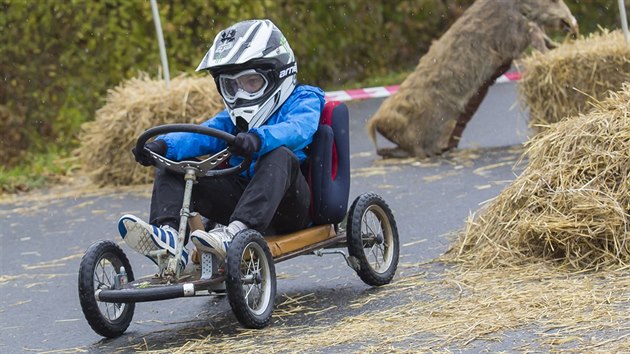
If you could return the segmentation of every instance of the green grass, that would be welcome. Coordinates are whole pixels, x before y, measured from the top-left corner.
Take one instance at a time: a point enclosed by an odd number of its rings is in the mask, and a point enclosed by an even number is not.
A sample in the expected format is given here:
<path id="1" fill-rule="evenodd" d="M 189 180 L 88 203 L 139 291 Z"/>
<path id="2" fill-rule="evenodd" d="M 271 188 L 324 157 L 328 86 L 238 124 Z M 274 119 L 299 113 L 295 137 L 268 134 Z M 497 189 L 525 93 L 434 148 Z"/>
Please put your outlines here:
<path id="1" fill-rule="evenodd" d="M 9 194 L 28 191 L 45 187 L 57 181 L 63 176 L 70 174 L 77 166 L 76 162 L 70 157 L 69 151 L 55 151 L 37 154 L 32 154 L 28 153 L 22 158 L 23 162 L 14 167 L 8 168 L 4 166 L 0 166 L 0 194 Z"/>

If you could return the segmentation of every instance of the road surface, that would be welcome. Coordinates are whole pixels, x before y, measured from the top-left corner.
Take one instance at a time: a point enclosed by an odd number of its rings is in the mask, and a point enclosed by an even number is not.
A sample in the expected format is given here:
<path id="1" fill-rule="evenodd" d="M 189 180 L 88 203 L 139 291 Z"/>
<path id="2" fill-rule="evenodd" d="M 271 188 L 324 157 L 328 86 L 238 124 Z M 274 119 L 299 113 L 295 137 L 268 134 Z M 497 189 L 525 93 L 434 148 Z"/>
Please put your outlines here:
<path id="1" fill-rule="evenodd" d="M 137 304 L 133 323 L 124 335 L 112 340 L 104 340 L 90 329 L 82 314 L 77 293 L 78 265 L 85 249 L 98 239 L 110 239 L 119 242 L 131 260 L 136 276 L 153 273 L 152 263 L 131 251 L 117 235 L 116 220 L 126 212 L 147 218 L 150 186 L 129 189 L 94 191 L 59 190 L 39 192 L 29 196 L 0 204 L 0 353 L 44 351 L 67 352 L 80 351 L 99 352 L 132 351 L 145 345 L 148 349 L 165 348 L 213 333 L 238 333 L 239 327 L 225 298 L 190 298 Z M 481 203 L 493 197 L 516 176 L 512 167 L 528 134 L 525 117 L 516 106 L 516 87 L 514 83 L 494 85 L 464 132 L 459 149 L 454 154 L 429 161 L 383 161 L 377 156 L 364 128 L 365 123 L 383 101 L 378 99 L 348 103 L 351 114 L 351 162 L 352 170 L 351 201 L 363 192 L 374 191 L 383 196 L 393 210 L 399 229 L 401 249 L 400 267 L 397 278 L 414 271 L 408 266 L 428 261 L 448 250 L 452 234 L 462 229 L 468 216 L 479 209 Z M 278 302 L 308 294 L 312 297 L 311 306 L 337 306 L 338 310 L 329 320 L 335 321 L 353 313 L 344 305 L 371 292 L 345 263 L 341 256 L 332 255 L 324 257 L 303 256 L 278 264 Z M 284 316 L 276 310 L 272 327 L 294 324 L 304 319 L 299 316 Z"/>

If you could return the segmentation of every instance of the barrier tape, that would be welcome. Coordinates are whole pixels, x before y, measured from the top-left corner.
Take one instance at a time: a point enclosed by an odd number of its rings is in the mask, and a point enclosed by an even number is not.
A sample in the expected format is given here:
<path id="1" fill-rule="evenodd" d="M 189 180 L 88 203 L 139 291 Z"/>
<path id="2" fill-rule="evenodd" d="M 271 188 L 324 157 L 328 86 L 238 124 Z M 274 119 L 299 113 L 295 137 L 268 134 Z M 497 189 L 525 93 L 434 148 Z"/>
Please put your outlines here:
<path id="1" fill-rule="evenodd" d="M 347 101 L 387 97 L 393 94 L 399 89 L 400 85 L 394 85 L 390 86 L 373 87 L 356 89 L 325 92 L 325 99 L 328 101 L 334 100 L 339 101 Z M 499 77 L 494 83 L 505 83 L 520 80 L 521 76 L 520 72 L 508 72 Z"/>

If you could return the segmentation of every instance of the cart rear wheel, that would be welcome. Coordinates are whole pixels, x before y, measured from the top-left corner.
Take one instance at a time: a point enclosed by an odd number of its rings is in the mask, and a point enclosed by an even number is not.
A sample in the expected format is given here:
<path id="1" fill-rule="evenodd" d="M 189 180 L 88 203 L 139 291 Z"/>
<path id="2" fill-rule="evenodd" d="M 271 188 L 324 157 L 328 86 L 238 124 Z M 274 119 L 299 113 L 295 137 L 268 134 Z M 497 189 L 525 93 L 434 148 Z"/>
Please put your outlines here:
<path id="1" fill-rule="evenodd" d="M 365 193 L 356 198 L 348 212 L 347 233 L 347 241 L 350 256 L 354 257 L 358 262 L 357 274 L 368 285 L 377 286 L 388 284 L 394 276 L 397 268 L 399 256 L 399 238 L 395 220 L 389 207 L 382 197 L 374 193 Z"/>
<path id="2" fill-rule="evenodd" d="M 267 243 L 259 233 L 250 229 L 237 234 L 231 243 L 227 253 L 227 267 L 226 288 L 230 305 L 236 317 L 244 327 L 257 329 L 265 327 L 269 324 L 274 307 L 274 303 L 276 292 L 276 281 L 275 266 Z"/>
<path id="3" fill-rule="evenodd" d="M 120 247 L 111 241 L 99 241 L 88 248 L 81 261 L 79 270 L 78 287 L 80 302 L 84 316 L 93 330 L 100 335 L 110 338 L 119 336 L 125 332 L 131 321 L 134 313 L 135 303 L 109 303 L 96 301 L 95 291 L 102 289 L 113 289 L 116 275 L 120 273 L 123 266 L 127 276 L 127 280 L 131 282 L 134 278 L 129 261 Z"/>

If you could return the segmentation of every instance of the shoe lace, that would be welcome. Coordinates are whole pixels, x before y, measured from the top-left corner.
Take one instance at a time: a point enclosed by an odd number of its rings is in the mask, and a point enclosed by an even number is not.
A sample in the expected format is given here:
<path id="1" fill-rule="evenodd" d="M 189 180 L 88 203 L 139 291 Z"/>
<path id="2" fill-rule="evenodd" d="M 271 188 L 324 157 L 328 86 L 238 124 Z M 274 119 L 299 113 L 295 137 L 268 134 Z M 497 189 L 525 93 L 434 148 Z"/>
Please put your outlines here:
<path id="1" fill-rule="evenodd" d="M 217 234 L 223 242 L 231 242 L 233 238 L 233 235 L 229 232 L 228 228 L 224 226 L 221 229 Z"/>

